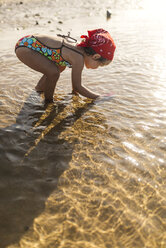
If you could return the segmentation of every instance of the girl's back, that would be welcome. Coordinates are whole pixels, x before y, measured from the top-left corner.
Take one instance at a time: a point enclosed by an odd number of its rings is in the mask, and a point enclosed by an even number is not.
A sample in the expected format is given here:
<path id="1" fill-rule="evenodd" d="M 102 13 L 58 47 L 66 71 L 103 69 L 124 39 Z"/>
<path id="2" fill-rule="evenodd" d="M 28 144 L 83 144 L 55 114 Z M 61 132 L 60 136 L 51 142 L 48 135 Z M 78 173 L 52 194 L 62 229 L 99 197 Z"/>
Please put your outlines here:
<path id="1" fill-rule="evenodd" d="M 57 48 L 61 47 L 62 43 L 62 38 L 56 36 L 54 37 L 50 36 L 42 35 L 35 34 L 34 36 L 42 43 L 47 46 L 51 48 Z"/>

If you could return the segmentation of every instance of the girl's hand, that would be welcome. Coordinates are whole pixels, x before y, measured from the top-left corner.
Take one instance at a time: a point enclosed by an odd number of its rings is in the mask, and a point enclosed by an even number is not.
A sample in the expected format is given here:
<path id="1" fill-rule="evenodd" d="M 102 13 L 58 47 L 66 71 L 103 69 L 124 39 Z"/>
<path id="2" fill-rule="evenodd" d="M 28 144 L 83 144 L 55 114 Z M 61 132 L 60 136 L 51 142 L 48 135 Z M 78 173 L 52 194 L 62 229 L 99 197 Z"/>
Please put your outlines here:
<path id="1" fill-rule="evenodd" d="M 112 100 L 112 98 L 114 94 L 113 92 L 110 92 L 104 95 L 101 95 L 95 99 L 97 100 L 95 101 L 100 102 L 109 101 L 111 98 Z"/>
<path id="2" fill-rule="evenodd" d="M 112 91 L 108 92 L 107 94 L 100 96 L 103 97 L 112 97 L 114 94 L 114 92 L 110 92 Z"/>

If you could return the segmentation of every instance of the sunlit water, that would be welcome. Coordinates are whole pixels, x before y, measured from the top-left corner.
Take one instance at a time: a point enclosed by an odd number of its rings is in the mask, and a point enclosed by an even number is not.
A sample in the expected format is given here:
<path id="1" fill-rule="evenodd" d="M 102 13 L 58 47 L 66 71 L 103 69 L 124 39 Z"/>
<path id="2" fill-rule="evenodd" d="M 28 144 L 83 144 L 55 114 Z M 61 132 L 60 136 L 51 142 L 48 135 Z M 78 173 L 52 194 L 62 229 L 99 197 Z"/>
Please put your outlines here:
<path id="1" fill-rule="evenodd" d="M 161 11 L 165 3 L 160 0 L 157 8 L 154 1 L 132 1 L 96 1 L 77 2 L 63 1 L 59 7 L 55 1 L 38 1 L 30 8 L 32 2 L 20 4 L 13 3 L 9 5 L 2 4 L 0 8 L 1 23 L 0 27 L 2 48 L 0 52 L 0 175 L 0 247 L 18 248 L 144 248 L 166 248 L 166 135 L 166 43 L 165 14 Z M 104 95 L 112 94 L 103 100 L 91 101 L 85 98 L 71 96 L 70 69 L 66 69 L 59 80 L 55 94 L 55 104 L 44 105 L 43 96 L 36 93 L 34 88 L 41 75 L 37 74 L 20 63 L 13 52 L 15 43 L 22 35 L 34 32 L 53 33 L 70 31 L 77 38 L 91 28 L 102 27 L 109 30 L 114 38 L 117 48 L 114 61 L 111 65 L 97 70 L 85 70 L 83 75 L 84 84 L 93 90 Z M 112 9 L 112 17 L 107 22 L 105 13 L 107 9 Z M 37 20 L 40 25 L 35 25 Z"/>

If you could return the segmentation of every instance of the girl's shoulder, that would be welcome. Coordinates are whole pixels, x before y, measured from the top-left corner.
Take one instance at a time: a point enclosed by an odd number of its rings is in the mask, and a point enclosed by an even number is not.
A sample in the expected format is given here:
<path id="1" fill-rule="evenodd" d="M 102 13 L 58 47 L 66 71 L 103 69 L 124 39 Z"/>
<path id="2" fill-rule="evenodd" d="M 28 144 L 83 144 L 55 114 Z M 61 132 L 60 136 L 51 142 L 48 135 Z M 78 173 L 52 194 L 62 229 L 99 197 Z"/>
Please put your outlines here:
<path id="1" fill-rule="evenodd" d="M 76 43 L 72 43 L 64 41 L 62 45 L 62 56 L 63 54 L 72 65 L 73 63 L 78 65 L 79 66 L 81 62 L 81 65 L 84 64 L 84 54 L 82 50 L 78 47 L 77 47 Z"/>

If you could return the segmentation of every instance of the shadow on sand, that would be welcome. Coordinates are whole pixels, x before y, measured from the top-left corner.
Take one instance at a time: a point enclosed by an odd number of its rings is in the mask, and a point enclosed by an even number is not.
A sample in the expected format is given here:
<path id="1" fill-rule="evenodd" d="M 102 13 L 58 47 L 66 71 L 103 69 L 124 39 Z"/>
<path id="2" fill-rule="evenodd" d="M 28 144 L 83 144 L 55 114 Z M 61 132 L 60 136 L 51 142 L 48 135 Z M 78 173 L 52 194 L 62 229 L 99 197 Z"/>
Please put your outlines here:
<path id="1" fill-rule="evenodd" d="M 41 214 L 45 207 L 45 201 L 49 196 L 57 187 L 58 180 L 62 173 L 69 167 L 69 163 L 71 160 L 74 147 L 74 143 L 69 143 L 65 140 L 59 138 L 59 135 L 67 128 L 73 125 L 75 121 L 81 117 L 93 104 L 93 102 L 83 104 L 76 107 L 72 113 L 68 113 L 69 100 L 59 102 L 59 103 L 49 106 L 44 106 L 35 99 L 34 93 L 32 93 L 27 100 L 16 119 L 16 123 L 4 129 L 0 129 L 0 214 L 0 247 L 3 248 L 20 241 L 21 237 L 29 228 L 32 224 L 34 219 Z M 73 102 L 71 98 L 69 102 Z M 70 110 L 72 107 L 70 104 Z"/>

